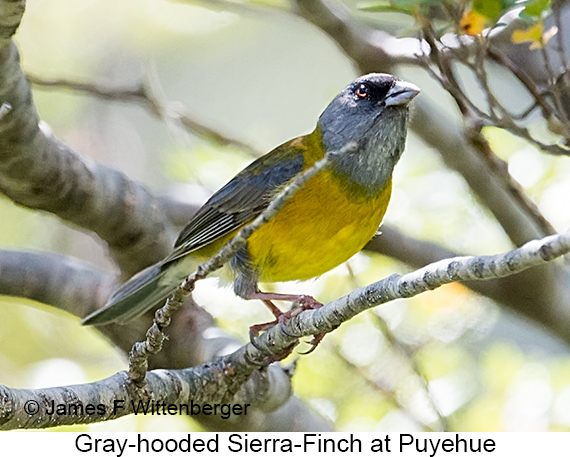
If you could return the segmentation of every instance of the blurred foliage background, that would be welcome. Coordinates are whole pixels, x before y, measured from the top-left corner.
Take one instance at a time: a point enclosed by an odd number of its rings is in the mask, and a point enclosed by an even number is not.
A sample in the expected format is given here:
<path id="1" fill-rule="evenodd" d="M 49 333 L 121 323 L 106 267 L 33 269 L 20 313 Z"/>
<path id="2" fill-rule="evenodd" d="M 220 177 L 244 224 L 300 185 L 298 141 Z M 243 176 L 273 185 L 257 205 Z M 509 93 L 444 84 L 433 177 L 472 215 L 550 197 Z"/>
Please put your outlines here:
<path id="1" fill-rule="evenodd" d="M 150 76 L 166 100 L 180 100 L 195 119 L 226 135 L 239 139 L 260 154 L 291 138 L 311 131 L 321 110 L 359 72 L 329 36 L 289 12 L 288 2 L 174 2 L 163 0 L 30 0 L 16 39 L 26 72 L 45 78 L 62 78 L 114 87 L 129 87 Z M 567 345 L 536 325 L 455 283 L 411 299 L 393 302 L 357 317 L 328 336 L 313 354 L 301 357 L 293 380 L 295 392 L 341 431 L 405 431 L 444 427 L 457 431 L 523 431 L 570 430 L 570 358 Z M 35 88 L 34 96 L 41 116 L 58 137 L 93 159 L 113 166 L 157 192 L 200 203 L 250 161 L 254 153 L 235 146 L 219 146 L 157 118 L 134 103 L 103 101 L 76 93 Z M 4 319 L 0 319 L 0 383 L 15 388 L 46 387 L 97 380 L 126 368 L 126 359 L 93 329 L 80 327 L 78 319 L 38 304 L 0 296 Z M 446 168 L 438 155 L 410 132 L 406 151 L 396 171 L 393 196 L 385 222 L 408 234 L 469 254 L 490 254 L 509 250 L 512 246 L 499 225 L 475 199 L 460 175 Z M 553 225 L 560 231 L 569 226 L 570 162 L 540 153 L 534 146 L 499 129 L 489 128 L 484 131 L 494 150 Z M 49 215 L 25 209 L 0 196 L 0 245 L 7 248 L 52 251 L 75 256 L 113 271 L 104 246 Z M 325 302 L 391 274 L 409 271 L 410 267 L 380 255 L 360 253 L 345 264 L 314 281 L 298 284 L 277 284 L 276 289 L 310 294 Z M 270 318 L 261 303 L 241 301 L 227 288 L 210 279 L 200 282 L 194 298 L 230 333 L 246 342 L 248 326 Z M 108 423 L 61 428 L 65 430 L 200 430 L 197 424 L 184 418 L 128 416 Z M 452 100 L 421 68 L 399 67 L 398 75 L 420 86 L 423 94 L 451 113 L 457 112 Z M 414 23 L 407 16 L 391 12 L 364 12 L 347 0 L 355 15 L 403 36 Z M 525 94 L 501 80 L 501 71 L 490 74 L 514 104 L 525 102 Z"/>

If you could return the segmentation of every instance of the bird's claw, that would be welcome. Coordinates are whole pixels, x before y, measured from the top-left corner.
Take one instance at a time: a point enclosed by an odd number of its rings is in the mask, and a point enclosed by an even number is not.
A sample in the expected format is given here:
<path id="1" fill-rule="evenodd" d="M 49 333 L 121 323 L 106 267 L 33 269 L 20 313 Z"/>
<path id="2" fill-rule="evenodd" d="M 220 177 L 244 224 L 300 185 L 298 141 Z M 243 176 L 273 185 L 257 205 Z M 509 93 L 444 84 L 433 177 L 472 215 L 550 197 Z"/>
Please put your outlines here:
<path id="1" fill-rule="evenodd" d="M 278 324 L 282 331 L 289 336 L 295 338 L 296 336 L 292 334 L 287 328 L 287 324 L 290 319 L 297 316 L 302 312 L 306 310 L 317 309 L 324 305 L 311 296 L 307 295 L 300 295 L 295 297 L 294 303 L 299 305 L 292 308 L 288 311 L 277 315 L 275 306 L 270 307 L 271 311 L 276 315 L 276 319 L 272 321 L 251 326 L 249 330 L 249 336 L 251 344 L 258 350 L 263 350 L 255 341 L 261 332 L 268 330 Z M 279 354 L 268 357 L 265 361 L 271 360 L 269 363 L 281 360 L 289 355 L 298 343 L 298 340 Z M 307 351 L 301 354 L 305 355 L 313 352 L 324 337 L 325 333 L 319 333 L 313 337 L 310 343 L 312 347 Z M 266 305 L 268 300 L 263 300 Z"/>

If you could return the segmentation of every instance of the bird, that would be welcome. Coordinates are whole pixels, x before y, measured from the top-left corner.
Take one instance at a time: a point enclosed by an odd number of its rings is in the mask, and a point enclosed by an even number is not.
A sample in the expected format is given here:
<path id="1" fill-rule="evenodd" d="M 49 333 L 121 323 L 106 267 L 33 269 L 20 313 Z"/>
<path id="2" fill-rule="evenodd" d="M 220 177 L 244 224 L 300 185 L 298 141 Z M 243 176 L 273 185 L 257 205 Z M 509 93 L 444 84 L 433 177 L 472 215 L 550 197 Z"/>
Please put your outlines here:
<path id="1" fill-rule="evenodd" d="M 317 277 L 346 261 L 363 248 L 376 233 L 383 219 L 391 196 L 393 171 L 404 150 L 409 120 L 409 104 L 420 91 L 419 87 L 390 74 L 372 73 L 357 78 L 345 87 L 322 112 L 312 132 L 284 143 L 254 161 L 209 198 L 181 232 L 170 255 L 161 261 L 139 272 L 116 290 L 106 305 L 85 318 L 82 323 L 86 325 L 123 324 L 153 308 L 170 296 L 199 263 L 208 259 L 236 235 L 240 228 L 254 220 L 286 185 L 331 151 L 337 152 L 352 146 L 341 154 L 330 154 L 328 166 L 311 178 L 291 197 L 274 217 L 254 232 L 228 263 L 235 294 L 243 299 L 259 299 L 264 302 L 277 320 L 250 327 L 250 338 L 278 321 L 293 315 L 293 309 L 286 314 L 273 304 L 273 300 L 289 301 L 301 309 L 317 308 L 323 305 L 311 296 L 260 291 L 259 283 L 294 281 L 302 281 Z"/>

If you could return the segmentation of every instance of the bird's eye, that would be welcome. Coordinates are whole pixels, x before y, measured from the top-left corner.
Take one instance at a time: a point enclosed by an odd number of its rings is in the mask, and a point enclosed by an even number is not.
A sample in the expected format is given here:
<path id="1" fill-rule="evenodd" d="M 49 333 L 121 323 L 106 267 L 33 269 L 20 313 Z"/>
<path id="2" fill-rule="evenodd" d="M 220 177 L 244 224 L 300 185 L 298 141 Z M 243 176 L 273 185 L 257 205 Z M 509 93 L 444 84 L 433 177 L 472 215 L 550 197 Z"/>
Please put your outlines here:
<path id="1" fill-rule="evenodd" d="M 370 92 L 370 91 L 369 87 L 365 84 L 361 84 L 356 88 L 355 93 L 359 98 L 363 99 L 368 97 Z"/>

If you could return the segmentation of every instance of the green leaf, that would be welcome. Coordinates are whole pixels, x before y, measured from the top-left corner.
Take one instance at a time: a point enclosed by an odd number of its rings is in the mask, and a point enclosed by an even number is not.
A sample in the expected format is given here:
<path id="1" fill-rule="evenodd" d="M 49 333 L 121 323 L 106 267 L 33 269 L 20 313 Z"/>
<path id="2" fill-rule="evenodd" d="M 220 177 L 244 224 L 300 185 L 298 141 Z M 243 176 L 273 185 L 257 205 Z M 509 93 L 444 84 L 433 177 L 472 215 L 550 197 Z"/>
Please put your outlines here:
<path id="1" fill-rule="evenodd" d="M 525 8 L 523 13 L 529 16 L 540 17 L 545 10 L 550 6 L 550 0 L 530 0 L 524 3 Z"/>
<path id="2" fill-rule="evenodd" d="M 503 13 L 503 5 L 501 0 L 475 0 L 473 3 L 473 10 L 482 15 L 490 19 L 495 20 L 499 18 Z"/>

